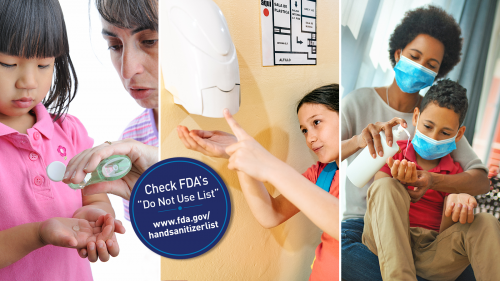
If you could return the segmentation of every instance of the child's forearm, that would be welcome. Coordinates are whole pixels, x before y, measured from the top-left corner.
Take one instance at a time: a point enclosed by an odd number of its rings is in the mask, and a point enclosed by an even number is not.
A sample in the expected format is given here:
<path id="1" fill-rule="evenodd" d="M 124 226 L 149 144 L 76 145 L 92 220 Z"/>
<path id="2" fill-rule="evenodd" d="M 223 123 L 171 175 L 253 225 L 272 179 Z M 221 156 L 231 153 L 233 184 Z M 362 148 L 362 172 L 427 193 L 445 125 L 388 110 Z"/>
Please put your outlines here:
<path id="1" fill-rule="evenodd" d="M 111 203 L 107 195 L 105 194 L 98 194 L 94 195 L 90 195 L 88 196 L 82 195 L 82 205 L 84 206 L 75 212 L 75 216 L 78 212 L 82 212 L 90 208 L 98 208 L 115 217 L 115 213 L 113 207 L 112 209 Z"/>
<path id="2" fill-rule="evenodd" d="M 274 172 L 270 174 L 269 182 L 275 186 L 286 199 L 287 199 L 301 211 L 317 226 L 325 232 L 339 241 L 339 200 L 332 195 L 327 193 L 323 190 L 311 182 L 291 167 L 283 162 L 275 167 Z"/>
<path id="3" fill-rule="evenodd" d="M 115 217 L 115 213 L 113 208 L 110 202 L 94 202 L 85 206 L 89 206 L 93 207 L 98 208 L 105 211 L 106 213 L 110 214 L 114 217 Z"/>
<path id="4" fill-rule="evenodd" d="M 45 246 L 40 236 L 39 229 L 40 225 L 39 221 L 34 223 L 29 223 L 20 225 L 1 231 L 0 232 L 0 268 L 3 268 L 16 262 L 33 251 L 44 246 Z"/>
<path id="5" fill-rule="evenodd" d="M 241 188 L 247 202 L 256 220 L 265 228 L 271 228 L 281 224 L 299 211 L 296 207 L 281 195 L 275 198 L 270 195 L 263 183 L 249 176 L 243 172 L 238 171 L 238 176 Z"/>

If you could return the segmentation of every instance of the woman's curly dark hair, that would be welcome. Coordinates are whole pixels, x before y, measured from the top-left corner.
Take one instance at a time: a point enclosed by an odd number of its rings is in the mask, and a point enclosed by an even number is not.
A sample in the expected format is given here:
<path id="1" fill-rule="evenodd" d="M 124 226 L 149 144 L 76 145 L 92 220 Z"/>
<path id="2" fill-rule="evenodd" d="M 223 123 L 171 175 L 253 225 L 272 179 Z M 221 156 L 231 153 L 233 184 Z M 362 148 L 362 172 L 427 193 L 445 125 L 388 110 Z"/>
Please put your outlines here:
<path id="1" fill-rule="evenodd" d="M 445 49 L 443 59 L 438 73 L 436 78 L 440 78 L 446 75 L 460 60 L 462 46 L 461 29 L 453 17 L 442 9 L 431 5 L 425 8 L 419 8 L 406 12 L 405 16 L 402 21 L 395 29 L 390 38 L 389 45 L 389 55 L 393 68 L 396 64 L 395 57 L 395 51 L 399 49 L 403 49 L 420 34 L 426 34 L 437 39 L 443 43 Z"/>

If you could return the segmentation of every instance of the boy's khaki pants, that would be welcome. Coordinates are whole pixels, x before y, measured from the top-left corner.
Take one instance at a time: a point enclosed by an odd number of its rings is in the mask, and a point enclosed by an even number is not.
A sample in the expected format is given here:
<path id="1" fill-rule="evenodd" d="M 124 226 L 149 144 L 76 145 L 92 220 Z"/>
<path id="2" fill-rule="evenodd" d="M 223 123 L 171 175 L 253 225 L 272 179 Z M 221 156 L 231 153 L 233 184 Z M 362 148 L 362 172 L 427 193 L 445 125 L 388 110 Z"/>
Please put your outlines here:
<path id="1" fill-rule="evenodd" d="M 372 252 L 378 256 L 383 280 L 416 280 L 416 274 L 428 280 L 455 280 L 465 269 L 471 263 L 477 280 L 500 280 L 500 222 L 490 214 L 484 213 L 476 214 L 473 223 L 467 224 L 456 223 L 441 233 L 418 227 L 410 227 L 409 219 L 410 197 L 405 187 L 398 181 L 392 178 L 383 178 L 374 182 L 368 190 L 367 203 L 367 210 L 364 220 L 364 229 L 362 241 Z"/>

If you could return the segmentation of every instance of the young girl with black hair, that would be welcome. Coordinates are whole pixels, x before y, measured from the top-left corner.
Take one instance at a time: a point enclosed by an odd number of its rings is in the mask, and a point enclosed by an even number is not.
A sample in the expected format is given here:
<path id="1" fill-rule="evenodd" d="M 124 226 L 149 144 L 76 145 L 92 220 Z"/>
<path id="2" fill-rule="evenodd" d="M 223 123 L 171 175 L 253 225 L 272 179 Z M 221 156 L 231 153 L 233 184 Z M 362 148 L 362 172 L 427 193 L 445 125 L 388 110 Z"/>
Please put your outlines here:
<path id="1" fill-rule="evenodd" d="M 339 280 L 339 249 L 338 245 L 339 233 L 339 200 L 339 173 L 337 164 L 339 159 L 339 99 L 338 84 L 330 84 L 314 90 L 303 98 L 297 106 L 297 111 L 300 128 L 306 139 L 308 147 L 318 156 L 319 161 L 301 175 L 291 167 L 271 154 L 241 128 L 226 109 L 224 115 L 235 136 L 219 131 L 212 132 L 195 130 L 190 132 L 186 127 L 178 126 L 178 133 L 185 146 L 210 156 L 229 158 L 229 168 L 238 172 L 241 188 L 254 216 L 263 227 L 271 228 L 279 225 L 301 211 L 324 232 L 321 237 L 322 243 L 316 248 L 316 256 L 312 266 L 312 272 L 309 280 Z M 263 182 L 268 182 L 278 189 L 281 194 L 275 198 L 271 196 L 265 187 Z"/>
<path id="2" fill-rule="evenodd" d="M 77 80 L 74 68 L 70 58 L 65 24 L 61 8 L 57 0 L 30 0 L 16 1 L 0 0 L 0 195 L 0 280 L 92 280 L 89 262 L 81 258 L 75 248 L 88 252 L 88 259 L 95 262 L 98 256 L 102 261 L 108 261 L 109 255 L 116 256 L 119 250 L 113 231 L 124 232 L 123 226 L 114 219 L 114 212 L 106 195 L 85 196 L 79 191 L 74 191 L 62 182 L 53 182 L 46 176 L 46 166 L 54 161 L 68 162 L 74 155 L 92 146 L 93 142 L 78 119 L 66 114 L 70 103 L 76 94 Z"/>

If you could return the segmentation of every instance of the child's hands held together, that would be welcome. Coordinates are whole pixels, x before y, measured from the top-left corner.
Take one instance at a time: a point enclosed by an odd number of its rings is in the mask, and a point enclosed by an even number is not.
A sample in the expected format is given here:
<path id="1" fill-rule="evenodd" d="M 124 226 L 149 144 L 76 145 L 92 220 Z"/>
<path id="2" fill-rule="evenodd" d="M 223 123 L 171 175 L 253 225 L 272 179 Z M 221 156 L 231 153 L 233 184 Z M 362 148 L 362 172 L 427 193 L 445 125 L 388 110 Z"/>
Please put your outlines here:
<path id="1" fill-rule="evenodd" d="M 445 203 L 445 211 L 444 215 L 447 217 L 451 217 L 454 222 L 460 221 L 461 224 L 472 223 L 474 219 L 473 208 L 477 207 L 477 203 L 476 199 L 472 196 L 468 194 L 464 193 L 458 194 L 449 194 Z"/>
<path id="2" fill-rule="evenodd" d="M 416 163 L 411 162 L 404 159 L 402 161 L 398 160 L 394 160 L 391 156 L 387 160 L 387 164 L 391 170 L 391 174 L 393 178 L 398 180 L 404 185 L 410 185 L 418 180 L 417 174 Z"/>
<path id="3" fill-rule="evenodd" d="M 392 177 L 398 180 L 404 185 L 409 186 L 413 186 L 413 190 L 409 189 L 407 190 L 413 203 L 418 202 L 432 185 L 432 174 L 426 171 L 416 169 L 416 163 L 408 161 L 405 159 L 401 160 L 395 160 L 390 157 L 386 161 L 391 170 Z"/>

